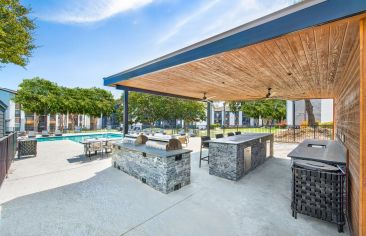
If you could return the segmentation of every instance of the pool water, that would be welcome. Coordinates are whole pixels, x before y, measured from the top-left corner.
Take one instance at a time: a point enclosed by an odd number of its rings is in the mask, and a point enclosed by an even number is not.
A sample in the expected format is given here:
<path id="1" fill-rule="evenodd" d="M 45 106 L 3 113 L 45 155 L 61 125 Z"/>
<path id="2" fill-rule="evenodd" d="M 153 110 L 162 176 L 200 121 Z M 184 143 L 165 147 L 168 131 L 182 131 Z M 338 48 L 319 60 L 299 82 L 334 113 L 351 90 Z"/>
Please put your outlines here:
<path id="1" fill-rule="evenodd" d="M 37 138 L 37 141 L 40 142 L 53 141 L 66 140 L 70 140 L 78 143 L 84 141 L 85 139 L 100 138 L 121 138 L 123 137 L 122 134 L 112 133 L 105 133 L 101 134 L 83 134 L 77 135 L 59 136 L 45 137 L 41 137 Z"/>

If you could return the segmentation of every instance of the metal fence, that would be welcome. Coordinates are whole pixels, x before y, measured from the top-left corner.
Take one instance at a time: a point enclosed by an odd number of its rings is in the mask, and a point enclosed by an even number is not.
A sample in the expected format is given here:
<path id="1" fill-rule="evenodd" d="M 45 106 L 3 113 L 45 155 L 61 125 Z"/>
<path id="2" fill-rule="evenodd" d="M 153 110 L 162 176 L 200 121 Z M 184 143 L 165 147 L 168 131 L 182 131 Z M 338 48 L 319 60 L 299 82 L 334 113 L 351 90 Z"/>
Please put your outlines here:
<path id="1" fill-rule="evenodd" d="M 227 127 L 212 129 L 210 130 L 210 134 L 211 138 L 215 138 L 215 134 L 224 134 L 226 137 L 228 133 L 240 131 L 242 133 L 274 133 L 274 142 L 299 143 L 306 139 L 310 139 L 331 140 L 333 137 L 333 125 L 326 125 L 306 126 L 303 125 L 299 126 L 274 126 L 252 127 Z M 207 135 L 207 130 L 200 130 L 195 132 L 200 136 Z"/>
<path id="2" fill-rule="evenodd" d="M 246 126 L 230 127 L 218 127 L 210 129 L 210 137 L 215 138 L 216 134 L 222 134 L 226 137 L 228 133 L 234 133 L 239 131 L 242 133 L 274 133 L 274 142 L 299 143 L 306 139 L 310 139 L 331 140 L 333 137 L 333 125 L 324 125 L 308 126 L 304 125 L 296 126 L 283 126 L 271 125 L 273 126 L 251 127 Z M 155 132 L 157 129 L 169 134 L 176 134 L 183 133 L 193 134 L 197 136 L 207 136 L 207 130 L 202 128 L 191 127 L 184 131 L 181 129 L 172 129 L 156 128 L 155 126 Z M 150 130 L 149 128 L 143 130 Z"/>
<path id="3" fill-rule="evenodd" d="M 7 175 L 12 161 L 15 156 L 16 150 L 17 141 L 17 137 L 16 133 L 12 133 L 0 139 L 0 186 Z"/>

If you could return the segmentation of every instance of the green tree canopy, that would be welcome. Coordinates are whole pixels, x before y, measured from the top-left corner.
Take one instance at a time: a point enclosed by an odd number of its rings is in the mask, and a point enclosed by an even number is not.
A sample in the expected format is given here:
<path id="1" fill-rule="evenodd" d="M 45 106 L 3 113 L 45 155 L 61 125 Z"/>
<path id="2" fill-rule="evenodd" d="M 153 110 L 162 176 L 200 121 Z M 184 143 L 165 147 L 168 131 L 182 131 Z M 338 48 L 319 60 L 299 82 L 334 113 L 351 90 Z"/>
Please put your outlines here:
<path id="1" fill-rule="evenodd" d="M 35 28 L 35 24 L 28 16 L 30 10 L 22 6 L 19 2 L 19 0 L 0 0 L 0 63 L 4 64 L 11 63 L 22 66 L 26 65 L 33 49 L 35 48 L 33 41 L 32 33 Z"/>
<path id="2" fill-rule="evenodd" d="M 60 108 L 59 99 L 61 92 L 57 84 L 41 78 L 37 77 L 31 79 L 27 79 L 23 80 L 19 87 L 18 91 L 15 97 L 15 102 L 21 104 L 24 111 L 39 114 L 57 113 Z"/>
<path id="3" fill-rule="evenodd" d="M 102 114 L 108 116 L 114 111 L 115 102 L 112 94 L 108 91 L 98 88 L 74 88 L 60 87 L 55 83 L 38 77 L 31 79 L 24 79 L 20 85 L 17 93 L 15 97 L 15 102 L 21 104 L 23 110 L 41 115 L 46 114 L 64 114 L 68 113 L 72 115 L 72 117 L 77 114 L 85 114 L 94 117 L 98 117 Z"/>
<path id="4" fill-rule="evenodd" d="M 234 111 L 240 110 L 244 112 L 248 117 L 251 117 L 257 119 L 262 118 L 268 121 L 279 120 L 277 121 L 283 120 L 286 116 L 286 101 L 282 100 L 272 99 L 267 100 L 249 101 L 231 102 L 229 105 L 231 111 L 236 110 Z"/>
<path id="5" fill-rule="evenodd" d="M 131 119 L 135 122 L 147 123 L 151 125 L 160 120 L 173 120 L 180 119 L 184 120 L 186 124 L 197 121 L 205 119 L 205 105 L 201 102 L 191 101 L 183 99 L 174 98 L 154 95 L 147 94 L 134 92 L 130 92 L 129 99 L 129 111 Z"/>

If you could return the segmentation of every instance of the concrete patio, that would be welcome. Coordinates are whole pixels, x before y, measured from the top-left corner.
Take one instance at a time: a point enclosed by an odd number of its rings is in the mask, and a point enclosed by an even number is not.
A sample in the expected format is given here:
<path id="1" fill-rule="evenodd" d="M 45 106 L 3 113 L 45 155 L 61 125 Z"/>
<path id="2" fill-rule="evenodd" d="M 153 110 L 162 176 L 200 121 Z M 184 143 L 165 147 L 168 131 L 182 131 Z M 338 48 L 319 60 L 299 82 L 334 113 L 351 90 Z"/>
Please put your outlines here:
<path id="1" fill-rule="evenodd" d="M 207 163 L 203 163 L 203 168 L 198 169 L 198 138 L 193 138 L 188 147 L 193 150 L 191 184 L 175 192 L 166 195 L 157 191 L 116 169 L 111 167 L 110 157 L 97 157 L 90 161 L 81 155 L 83 151 L 83 146 L 70 140 L 38 143 L 38 157 L 18 160 L 12 164 L 11 172 L 0 189 L 1 218 L 0 225 L 0 235 L 113 235 L 286 235 L 350 235 L 346 226 L 344 234 L 339 234 L 335 225 L 298 214 L 298 220 L 292 219 L 290 207 L 291 183 L 290 160 L 285 156 L 296 146 L 292 144 L 275 144 L 275 156 L 237 182 L 227 180 L 209 175 Z"/>

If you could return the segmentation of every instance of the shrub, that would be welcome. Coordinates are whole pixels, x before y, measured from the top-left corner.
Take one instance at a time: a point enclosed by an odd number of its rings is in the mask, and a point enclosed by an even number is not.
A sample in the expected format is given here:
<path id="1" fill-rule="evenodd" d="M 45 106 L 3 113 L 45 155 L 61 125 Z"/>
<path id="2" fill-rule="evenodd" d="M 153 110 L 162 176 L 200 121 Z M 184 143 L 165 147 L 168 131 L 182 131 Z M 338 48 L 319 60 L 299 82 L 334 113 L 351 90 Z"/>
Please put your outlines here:
<path id="1" fill-rule="evenodd" d="M 220 127 L 222 125 L 218 124 L 211 124 L 210 127 L 210 129 L 215 129 Z"/>

